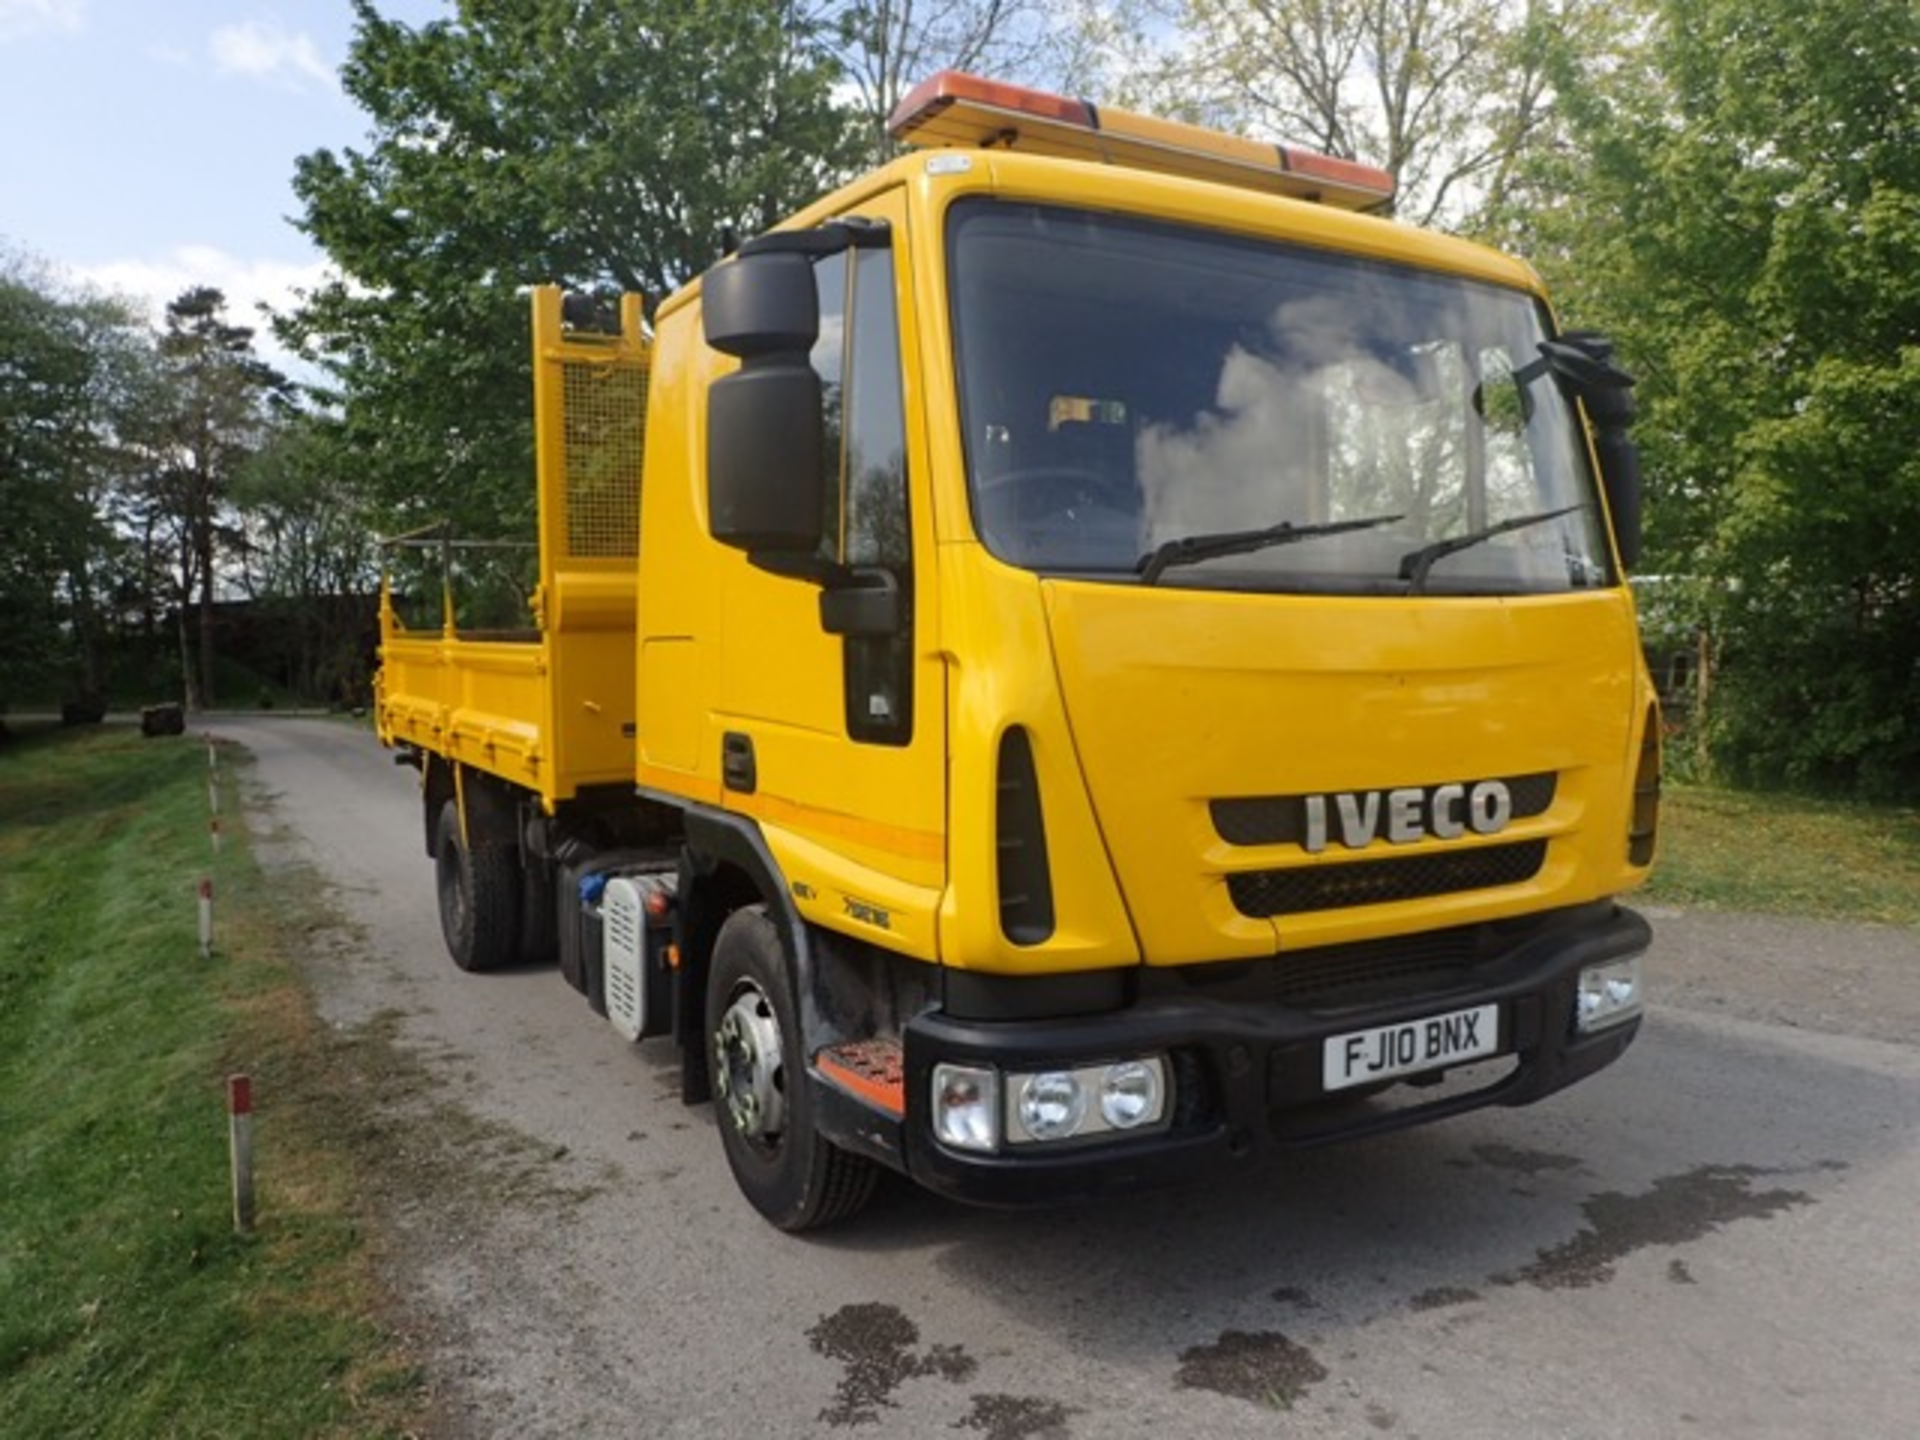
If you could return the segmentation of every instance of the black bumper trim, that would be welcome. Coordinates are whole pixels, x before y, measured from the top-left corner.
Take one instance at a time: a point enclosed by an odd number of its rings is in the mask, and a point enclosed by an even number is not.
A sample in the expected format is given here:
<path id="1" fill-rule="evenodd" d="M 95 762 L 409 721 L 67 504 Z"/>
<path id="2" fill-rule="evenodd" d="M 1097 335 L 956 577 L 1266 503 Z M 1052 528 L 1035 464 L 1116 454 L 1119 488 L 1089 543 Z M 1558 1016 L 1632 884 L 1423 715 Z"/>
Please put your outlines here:
<path id="1" fill-rule="evenodd" d="M 1600 1070 L 1625 1051 L 1639 1028 L 1638 1017 L 1593 1035 L 1576 1036 L 1571 1027 L 1578 973 L 1588 965 L 1645 952 L 1652 936 L 1645 920 L 1632 911 L 1614 906 L 1576 926 L 1555 927 L 1523 943 L 1497 964 L 1478 968 L 1474 987 L 1334 1013 L 1189 995 L 1152 995 L 1121 1010 L 1069 1017 L 991 1022 L 928 1012 L 908 1023 L 905 1038 L 906 1105 L 903 1155 L 893 1160 L 924 1186 L 952 1198 L 991 1206 L 1073 1202 L 1107 1194 L 1190 1183 L 1210 1169 L 1230 1165 L 1262 1149 L 1316 1145 L 1376 1135 L 1487 1106 L 1528 1104 Z M 1175 1057 L 1174 1124 L 1157 1134 L 1057 1149 L 986 1155 L 949 1150 L 932 1140 L 929 1097 L 933 1067 L 943 1061 L 989 1065 L 1006 1072 L 1091 1062 L 1162 1051 Z M 1499 1004 L 1503 1053 L 1513 1058 L 1506 1070 L 1478 1089 L 1445 1091 L 1432 1100 L 1392 1109 L 1329 1104 L 1321 1085 L 1321 1046 L 1331 1036 L 1483 1004 Z"/>

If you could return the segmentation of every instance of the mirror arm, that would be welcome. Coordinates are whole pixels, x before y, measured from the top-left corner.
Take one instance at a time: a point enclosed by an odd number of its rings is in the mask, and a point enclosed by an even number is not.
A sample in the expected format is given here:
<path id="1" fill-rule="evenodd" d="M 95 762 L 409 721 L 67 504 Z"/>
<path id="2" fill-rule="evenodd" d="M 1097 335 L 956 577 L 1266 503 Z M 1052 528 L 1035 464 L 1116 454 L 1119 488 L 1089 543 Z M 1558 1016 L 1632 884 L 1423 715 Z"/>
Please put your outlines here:
<path id="1" fill-rule="evenodd" d="M 742 258 L 769 253 L 794 253 L 813 259 L 834 255 L 850 249 L 886 248 L 891 242 L 890 228 L 885 221 L 859 216 L 848 216 L 809 230 L 782 230 L 769 232 L 753 238 L 739 247 L 737 254 Z"/>
<path id="2" fill-rule="evenodd" d="M 861 637 L 884 637 L 898 634 L 904 628 L 903 589 L 892 570 L 875 566 L 844 567 L 836 565 L 829 567 L 835 573 L 825 581 L 819 598 L 821 628 L 828 634 Z"/>

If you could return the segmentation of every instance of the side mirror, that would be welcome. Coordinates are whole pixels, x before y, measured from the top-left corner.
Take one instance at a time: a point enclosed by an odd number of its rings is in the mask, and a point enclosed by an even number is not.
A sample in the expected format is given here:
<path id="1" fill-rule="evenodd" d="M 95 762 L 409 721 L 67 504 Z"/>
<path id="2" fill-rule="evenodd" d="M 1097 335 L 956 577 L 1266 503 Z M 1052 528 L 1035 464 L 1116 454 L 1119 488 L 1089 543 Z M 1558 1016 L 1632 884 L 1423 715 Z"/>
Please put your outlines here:
<path id="1" fill-rule="evenodd" d="M 1623 428 L 1601 427 L 1596 437 L 1596 450 L 1621 564 L 1630 569 L 1638 566 L 1642 547 L 1642 490 L 1637 446 Z"/>
<path id="2" fill-rule="evenodd" d="M 797 354 L 803 362 L 819 335 L 819 308 L 812 266 L 804 254 L 777 249 L 742 255 L 708 270 L 702 281 L 702 327 L 707 345 L 746 362 Z"/>
<path id="3" fill-rule="evenodd" d="M 707 483 L 711 533 L 716 540 L 754 555 L 806 555 L 817 550 L 823 538 L 824 397 L 821 382 L 807 358 L 820 326 L 812 266 L 803 254 L 774 250 L 741 256 L 709 270 L 702 283 L 702 326 L 707 344 L 742 361 L 742 369 L 713 383 L 708 394 Z"/>
<path id="4" fill-rule="evenodd" d="M 808 554 L 818 549 L 823 537 L 823 396 L 820 378 L 802 357 L 800 362 L 765 364 L 743 369 L 712 384 L 708 402 L 708 502 L 711 533 L 717 541 L 751 553 Z"/>
<path id="5" fill-rule="evenodd" d="M 828 469 L 824 387 L 808 358 L 821 326 L 813 260 L 855 249 L 889 246 L 891 234 L 884 223 L 846 216 L 811 230 L 776 231 L 748 241 L 734 258 L 714 266 L 702 278 L 701 321 L 706 344 L 741 361 L 741 370 L 712 383 L 708 393 L 707 485 L 711 534 L 717 541 L 745 551 L 762 568 L 819 581 L 826 572 L 820 552 L 826 533 Z M 882 623 L 866 615 L 874 601 L 850 602 L 848 625 L 856 628 Z"/>
<path id="6" fill-rule="evenodd" d="M 1628 431 L 1636 410 L 1632 393 L 1635 377 L 1614 363 L 1612 343 L 1594 332 L 1570 332 L 1540 344 L 1542 355 L 1569 393 L 1581 401 L 1595 429 L 1595 449 L 1621 563 L 1630 568 L 1639 562 L 1642 543 L 1642 495 L 1638 450 Z"/>

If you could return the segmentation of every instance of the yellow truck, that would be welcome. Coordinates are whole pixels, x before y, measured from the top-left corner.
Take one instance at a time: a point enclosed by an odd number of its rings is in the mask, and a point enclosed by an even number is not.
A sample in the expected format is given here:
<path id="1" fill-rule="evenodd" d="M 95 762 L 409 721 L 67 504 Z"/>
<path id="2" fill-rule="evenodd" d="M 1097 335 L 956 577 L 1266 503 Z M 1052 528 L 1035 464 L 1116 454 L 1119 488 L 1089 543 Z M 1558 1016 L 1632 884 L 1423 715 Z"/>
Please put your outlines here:
<path id="1" fill-rule="evenodd" d="M 431 590 L 395 582 L 384 600 L 378 731 L 419 773 L 446 943 L 464 969 L 549 958 L 624 1037 L 677 1043 L 686 1102 L 711 1102 L 738 1186 L 771 1224 L 796 1231 L 851 1216 L 886 1166 L 943 1195 L 997 1206 L 1072 1200 L 1243 1168 L 1246 1158 L 1539 1099 L 1618 1058 L 1638 1029 L 1648 925 L 1616 900 L 1648 875 L 1657 820 L 1660 725 L 1626 581 L 1640 524 L 1628 378 L 1597 335 L 1560 332 L 1536 274 L 1513 258 L 1367 214 L 1391 203 L 1391 180 L 1371 167 L 948 72 L 914 90 L 892 119 L 905 154 L 740 247 L 643 319 L 639 300 L 571 307 L 553 288 L 534 293 L 539 542 L 526 612 L 488 630 L 457 593 L 473 557 L 444 535 L 393 552 L 440 566 L 446 591 L 438 618 L 401 614 Z"/>

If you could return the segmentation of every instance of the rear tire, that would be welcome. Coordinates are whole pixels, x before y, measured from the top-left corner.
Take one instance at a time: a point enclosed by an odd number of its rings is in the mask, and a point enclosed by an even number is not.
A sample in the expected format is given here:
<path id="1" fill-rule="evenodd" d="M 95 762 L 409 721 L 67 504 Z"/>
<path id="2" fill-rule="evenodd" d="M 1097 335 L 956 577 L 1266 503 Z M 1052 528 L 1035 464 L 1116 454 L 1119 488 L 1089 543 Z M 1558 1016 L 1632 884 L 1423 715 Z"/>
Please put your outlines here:
<path id="1" fill-rule="evenodd" d="M 515 850 L 506 846 L 483 844 L 470 850 L 464 841 L 457 803 L 449 799 L 441 810 L 436 829 L 436 883 L 443 936 L 454 963 L 464 971 L 477 972 L 495 969 L 513 960 L 519 947 L 522 879 Z"/>
<path id="2" fill-rule="evenodd" d="M 878 1174 L 871 1161 L 838 1148 L 818 1133 L 813 1121 L 803 1045 L 783 946 L 763 905 L 736 911 L 720 928 L 709 969 L 706 1005 L 706 1042 L 715 1111 L 725 1153 L 739 1188 L 758 1212 L 779 1229 L 794 1233 L 830 1224 L 856 1214 L 870 1200 Z"/>

